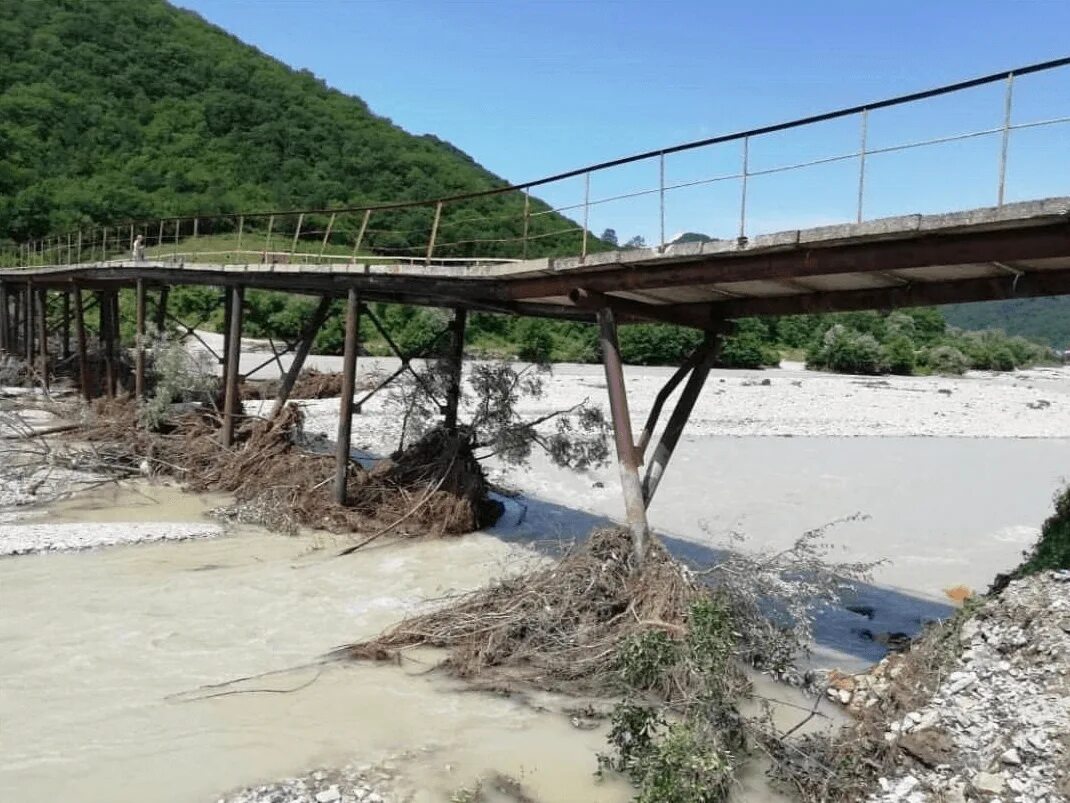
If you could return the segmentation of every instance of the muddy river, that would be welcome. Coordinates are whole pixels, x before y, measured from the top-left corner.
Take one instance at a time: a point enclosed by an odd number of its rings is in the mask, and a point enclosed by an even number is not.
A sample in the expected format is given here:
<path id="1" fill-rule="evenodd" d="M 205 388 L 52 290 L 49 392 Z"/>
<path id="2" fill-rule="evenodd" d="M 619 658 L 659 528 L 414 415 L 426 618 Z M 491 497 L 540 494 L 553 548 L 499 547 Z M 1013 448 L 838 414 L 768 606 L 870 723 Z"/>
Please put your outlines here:
<path id="1" fill-rule="evenodd" d="M 528 551 L 480 533 L 451 541 L 389 544 L 337 559 L 329 535 L 287 537 L 239 527 L 226 537 L 0 559 L 0 799 L 27 803 L 67 799 L 86 803 L 134 800 L 182 803 L 213 800 L 226 790 L 326 766 L 387 762 L 416 801 L 448 801 L 454 792 L 492 770 L 515 776 L 539 801 L 629 801 L 630 787 L 618 780 L 595 782 L 596 753 L 604 748 L 605 730 L 577 730 L 559 710 L 568 702 L 548 697 L 528 702 L 472 692 L 428 670 L 433 656 L 398 667 L 345 664 L 316 665 L 317 658 L 338 645 L 376 632 L 428 600 L 477 585 L 534 559 Z M 142 488 L 63 505 L 47 517 L 53 521 L 192 521 L 221 500 L 188 496 L 166 488 Z M 754 771 L 739 796 L 748 801 L 777 801 Z M 278 673 L 218 689 L 200 687 L 267 672 Z"/>

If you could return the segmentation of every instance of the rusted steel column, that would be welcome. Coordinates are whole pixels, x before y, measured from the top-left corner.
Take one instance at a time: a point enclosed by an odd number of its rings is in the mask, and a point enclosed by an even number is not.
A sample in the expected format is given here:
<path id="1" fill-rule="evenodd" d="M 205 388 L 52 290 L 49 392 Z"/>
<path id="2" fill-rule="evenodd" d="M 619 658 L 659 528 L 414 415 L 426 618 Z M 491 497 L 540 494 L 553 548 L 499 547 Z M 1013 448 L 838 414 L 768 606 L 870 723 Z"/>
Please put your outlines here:
<path id="1" fill-rule="evenodd" d="M 108 399 L 114 398 L 116 389 L 114 357 L 114 346 L 113 309 L 111 299 L 111 291 L 102 291 L 98 294 L 99 330 L 99 343 L 104 365 L 104 393 Z"/>
<path id="2" fill-rule="evenodd" d="M 9 297 L 7 284 L 0 282 L 0 350 L 8 354 L 11 350 L 10 342 L 11 330 L 9 312 Z"/>
<path id="3" fill-rule="evenodd" d="M 61 355 L 64 360 L 68 359 L 71 355 L 70 324 L 71 320 L 70 297 L 70 292 L 66 290 L 61 292 Z"/>
<path id="4" fill-rule="evenodd" d="M 631 530 L 636 569 L 641 568 L 646 554 L 649 530 L 638 471 L 638 457 L 634 442 L 617 336 L 617 328 L 613 311 L 607 307 L 597 311 L 600 330 L 600 341 L 607 384 L 617 455 L 628 526 Z"/>
<path id="5" fill-rule="evenodd" d="M 80 287 L 75 287 L 73 291 L 74 299 L 74 312 L 79 368 L 79 376 L 82 394 L 87 402 L 92 400 L 93 394 L 90 384 L 87 350 L 87 340 L 85 327 L 83 299 Z"/>
<path id="6" fill-rule="evenodd" d="M 223 446 L 228 447 L 232 444 L 234 427 L 235 412 L 239 403 L 238 396 L 239 367 L 244 305 L 244 287 L 239 285 L 230 290 L 229 321 L 224 379 L 225 387 L 224 412 L 221 440 Z"/>
<path id="7" fill-rule="evenodd" d="M 645 474 L 642 487 L 644 504 L 649 506 L 699 395 L 706 381 L 710 368 L 720 351 L 723 338 L 715 333 L 708 333 L 702 349 L 702 357 L 692 369 L 688 380 L 659 440 Z"/>
<path id="8" fill-rule="evenodd" d="M 32 283 L 27 281 L 22 300 L 23 314 L 24 337 L 23 346 L 23 355 L 27 364 L 32 366 L 33 362 L 34 348 L 34 311 Z"/>
<path id="9" fill-rule="evenodd" d="M 463 354 L 467 314 L 465 309 L 456 309 L 451 327 L 451 337 L 449 357 L 450 371 L 449 383 L 446 393 L 446 401 L 444 413 L 444 425 L 447 431 L 456 432 L 458 420 L 458 411 L 461 391 L 463 364 Z"/>
<path id="10" fill-rule="evenodd" d="M 161 336 L 165 329 L 170 286 L 166 285 L 160 288 L 155 313 L 155 321 L 156 337 Z"/>
<path id="11" fill-rule="evenodd" d="M 230 341 L 231 322 L 232 320 L 233 288 L 227 287 L 223 287 L 223 294 L 224 313 L 223 330 L 223 335 L 224 339 L 222 353 L 219 359 L 222 369 L 222 376 L 227 376 L 227 365 Z"/>
<path id="12" fill-rule="evenodd" d="M 343 374 L 336 445 L 336 461 L 335 498 L 338 504 L 345 505 L 347 500 L 347 480 L 350 457 L 353 402 L 358 349 L 360 306 L 359 294 L 356 288 L 350 288 L 347 297 Z"/>
<path id="13" fill-rule="evenodd" d="M 138 278 L 136 284 L 136 324 L 135 398 L 142 401 L 145 397 L 145 358 L 146 322 L 146 291 L 144 279 Z"/>
<path id="14" fill-rule="evenodd" d="M 39 369 L 42 389 L 47 392 L 49 388 L 48 367 L 48 327 L 47 304 L 47 290 L 41 288 L 37 293 L 37 326 Z"/>
<path id="15" fill-rule="evenodd" d="M 273 406 L 271 417 L 278 415 L 282 410 L 303 367 L 317 334 L 325 321 L 330 309 L 331 301 L 330 296 L 323 296 L 315 310 L 306 328 L 302 333 L 293 359 L 282 381 Z"/>

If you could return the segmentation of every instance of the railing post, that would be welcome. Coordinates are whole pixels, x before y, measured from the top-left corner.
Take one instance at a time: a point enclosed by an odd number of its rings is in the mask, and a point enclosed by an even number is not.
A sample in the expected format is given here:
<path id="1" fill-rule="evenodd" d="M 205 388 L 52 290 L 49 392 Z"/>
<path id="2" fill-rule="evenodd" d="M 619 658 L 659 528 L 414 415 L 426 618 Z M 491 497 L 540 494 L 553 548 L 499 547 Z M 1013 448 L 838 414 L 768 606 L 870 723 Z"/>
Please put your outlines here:
<path id="1" fill-rule="evenodd" d="M 528 243 L 530 216 L 530 188 L 525 188 L 524 193 L 523 231 L 522 234 L 522 258 L 526 260 L 528 256 Z"/>
<path id="2" fill-rule="evenodd" d="M 329 219 L 321 244 L 320 257 L 323 258 L 336 218 L 336 213 L 332 213 Z"/>
<path id="3" fill-rule="evenodd" d="M 435 210 L 431 233 L 426 255 L 426 262 L 429 263 L 433 255 L 443 206 L 443 204 L 440 200 L 436 205 Z"/>
<path id="4" fill-rule="evenodd" d="M 162 254 L 162 248 L 164 240 L 164 221 L 161 217 L 159 224 L 159 227 L 157 243 L 157 251 Z"/>
<path id="5" fill-rule="evenodd" d="M 999 169 L 997 206 L 1003 206 L 1005 195 L 1005 178 L 1011 128 L 1014 73 L 1009 73 L 1007 78 L 1004 107 L 1004 118 Z"/>
<path id="6" fill-rule="evenodd" d="M 236 249 L 239 253 L 239 259 L 242 248 L 243 233 L 244 225 L 244 215 L 239 216 L 239 224 L 237 236 L 237 244 Z"/>
<path id="7" fill-rule="evenodd" d="M 103 227 L 102 238 L 102 262 L 107 262 L 107 239 L 108 227 Z"/>
<path id="8" fill-rule="evenodd" d="M 296 252 L 296 249 L 302 228 L 304 216 L 304 213 L 300 213 L 294 235 L 292 240 L 290 256 L 291 260 Z"/>
<path id="9" fill-rule="evenodd" d="M 269 258 L 270 252 L 270 246 L 274 220 L 274 215 L 270 215 L 269 218 L 266 234 L 264 252 L 265 250 L 264 257 L 265 261 Z"/>
<path id="10" fill-rule="evenodd" d="M 177 263 L 178 251 L 178 246 L 180 231 L 180 219 L 176 217 L 173 244 L 173 252 L 172 261 Z"/>
<path id="11" fill-rule="evenodd" d="M 663 152 L 659 154 L 659 202 L 660 224 L 660 246 L 659 250 L 663 251 L 666 245 L 665 224 L 665 155 Z"/>
<path id="12" fill-rule="evenodd" d="M 354 246 L 352 262 L 355 262 L 359 254 L 370 219 L 372 209 L 366 209 L 364 212 L 356 241 Z"/>
<path id="13" fill-rule="evenodd" d="M 584 208 L 582 238 L 581 255 L 581 261 L 585 260 L 587 255 L 588 243 L 589 210 L 590 190 L 590 173 L 589 171 L 584 174 Z"/>
<path id="14" fill-rule="evenodd" d="M 749 160 L 749 137 L 744 137 L 742 141 L 742 174 L 740 221 L 738 238 L 741 244 L 746 241 L 746 213 L 748 182 Z"/>
<path id="15" fill-rule="evenodd" d="M 865 178 L 866 158 L 868 131 L 868 109 L 863 109 L 861 113 L 861 127 L 859 161 L 859 173 L 856 222 L 861 223 L 863 219 L 863 209 Z"/>

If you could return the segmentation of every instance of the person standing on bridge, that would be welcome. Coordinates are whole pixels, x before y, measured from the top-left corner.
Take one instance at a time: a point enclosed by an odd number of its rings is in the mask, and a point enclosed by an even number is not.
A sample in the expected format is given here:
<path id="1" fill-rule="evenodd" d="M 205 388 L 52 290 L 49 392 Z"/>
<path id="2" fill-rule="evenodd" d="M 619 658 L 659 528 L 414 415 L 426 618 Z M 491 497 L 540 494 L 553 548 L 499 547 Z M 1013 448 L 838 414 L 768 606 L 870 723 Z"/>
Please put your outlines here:
<path id="1" fill-rule="evenodd" d="M 133 242 L 132 255 L 135 262 L 143 262 L 145 259 L 145 248 L 143 234 L 138 234 Z"/>

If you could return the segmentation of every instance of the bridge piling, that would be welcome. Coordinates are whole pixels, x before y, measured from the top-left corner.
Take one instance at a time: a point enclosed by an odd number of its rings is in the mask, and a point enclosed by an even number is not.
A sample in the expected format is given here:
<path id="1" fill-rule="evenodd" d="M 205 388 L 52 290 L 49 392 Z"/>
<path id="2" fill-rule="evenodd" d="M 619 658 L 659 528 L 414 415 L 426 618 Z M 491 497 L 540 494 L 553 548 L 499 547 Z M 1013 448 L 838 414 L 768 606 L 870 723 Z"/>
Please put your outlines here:
<path id="1" fill-rule="evenodd" d="M 619 469 L 628 525 L 632 538 L 636 570 L 641 570 L 645 557 L 649 535 L 649 529 L 638 470 L 638 456 L 633 437 L 618 340 L 616 319 L 612 310 L 606 306 L 597 312 L 600 334 L 600 339 Z"/>
<path id="2" fill-rule="evenodd" d="M 135 397 L 140 402 L 145 398 L 145 364 L 146 356 L 145 349 L 146 327 L 146 294 L 145 281 L 142 277 L 136 280 L 136 320 Z"/>
<path id="3" fill-rule="evenodd" d="M 154 322 L 156 331 L 156 336 L 160 337 L 163 333 L 166 325 L 168 300 L 170 289 L 169 285 L 163 285 L 159 291 L 155 312 L 155 318 Z"/>
<path id="4" fill-rule="evenodd" d="M 38 344 L 39 352 L 38 356 L 41 388 L 47 393 L 49 389 L 49 366 L 48 343 L 48 297 L 48 291 L 42 288 L 37 291 L 37 304 Z"/>
<path id="5" fill-rule="evenodd" d="M 221 440 L 223 447 L 230 447 L 233 441 L 235 414 L 239 402 L 238 397 L 239 392 L 238 388 L 244 304 L 244 286 L 238 285 L 229 291 L 229 320 L 224 377 L 225 392 L 224 403 L 224 413 Z"/>
<path id="6" fill-rule="evenodd" d="M 29 367 L 33 365 L 34 351 L 34 313 L 32 282 L 28 281 L 22 297 L 24 331 L 23 354 L 26 363 Z"/>
<path id="7" fill-rule="evenodd" d="M 448 359 L 450 367 L 450 375 L 444 411 L 444 427 L 449 432 L 457 432 L 458 412 L 461 393 L 464 345 L 467 316 L 467 310 L 459 308 L 454 311 L 454 318 L 451 324 L 451 334 L 450 349 Z"/>
<path id="8" fill-rule="evenodd" d="M 63 290 L 61 293 L 61 355 L 63 360 L 68 360 L 71 356 L 71 349 L 70 326 L 71 321 L 70 294 L 70 290 Z"/>
<path id="9" fill-rule="evenodd" d="M 72 291 L 74 299 L 74 312 L 79 371 L 79 378 L 82 394 L 86 402 L 90 402 L 94 396 L 90 381 L 87 353 L 87 341 L 84 317 L 84 307 L 81 287 L 75 286 Z"/>
<path id="10" fill-rule="evenodd" d="M 0 282 L 0 352 L 10 353 L 10 335 L 9 296 L 7 284 Z"/>
<path id="11" fill-rule="evenodd" d="M 104 365 L 103 380 L 103 393 L 109 399 L 114 399 L 116 390 L 114 356 L 111 291 L 101 291 L 98 295 L 99 331 L 98 338 L 100 345 Z"/>
<path id="12" fill-rule="evenodd" d="M 350 287 L 347 295 L 346 318 L 342 384 L 336 445 L 335 499 L 338 504 L 345 505 L 347 501 L 347 481 L 350 458 L 352 421 L 359 334 L 359 323 L 361 308 L 359 293 L 355 287 Z"/>

